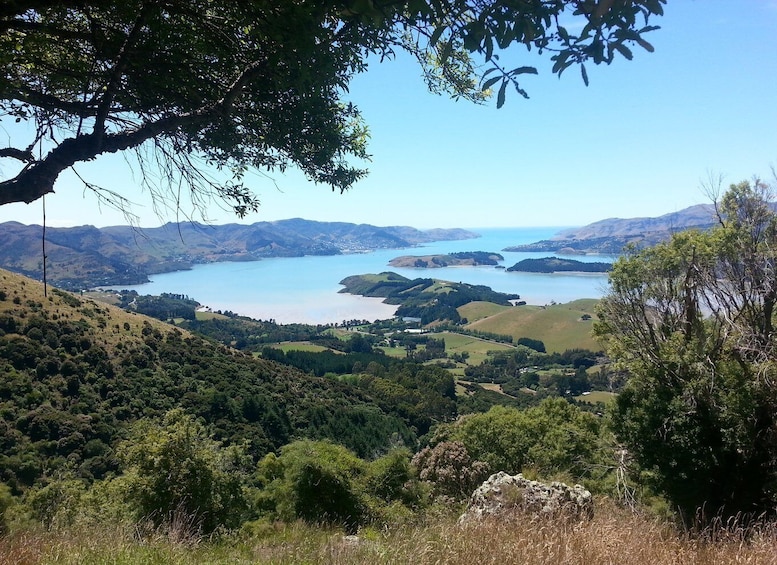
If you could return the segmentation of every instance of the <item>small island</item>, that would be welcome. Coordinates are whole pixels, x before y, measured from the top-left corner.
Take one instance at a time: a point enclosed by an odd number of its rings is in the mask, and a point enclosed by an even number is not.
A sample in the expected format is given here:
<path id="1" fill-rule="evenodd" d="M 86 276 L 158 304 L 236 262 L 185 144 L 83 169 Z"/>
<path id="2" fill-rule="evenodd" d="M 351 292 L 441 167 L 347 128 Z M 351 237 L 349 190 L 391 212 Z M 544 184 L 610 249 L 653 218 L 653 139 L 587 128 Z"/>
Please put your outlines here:
<path id="1" fill-rule="evenodd" d="M 612 264 L 605 262 L 583 262 L 575 260 L 555 257 L 546 257 L 538 259 L 525 259 L 508 268 L 507 271 L 516 272 L 543 273 L 568 272 L 597 273 L 606 273 L 612 268 Z"/>
<path id="2" fill-rule="evenodd" d="M 473 252 L 459 252 L 447 254 L 441 254 L 421 256 L 403 256 L 397 257 L 389 261 L 389 265 L 395 267 L 418 268 L 436 268 L 460 266 L 497 266 L 499 262 L 505 260 L 501 254 L 481 251 L 475 251 Z"/>

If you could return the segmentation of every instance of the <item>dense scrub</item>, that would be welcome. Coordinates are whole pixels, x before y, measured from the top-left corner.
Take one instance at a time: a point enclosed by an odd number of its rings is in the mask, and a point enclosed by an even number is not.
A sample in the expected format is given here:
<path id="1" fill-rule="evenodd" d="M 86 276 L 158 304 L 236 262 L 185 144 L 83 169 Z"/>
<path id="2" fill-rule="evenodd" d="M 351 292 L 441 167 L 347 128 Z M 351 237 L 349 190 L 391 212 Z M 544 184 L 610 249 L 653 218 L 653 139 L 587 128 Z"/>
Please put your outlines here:
<path id="1" fill-rule="evenodd" d="M 18 494 L 30 486 L 66 473 L 91 482 L 118 470 L 114 444 L 126 435 L 127 425 L 142 418 L 158 418 L 177 406 L 203 421 L 215 439 L 229 443 L 249 442 L 248 451 L 256 459 L 298 437 L 332 438 L 363 456 L 386 450 L 392 437 L 412 445 L 416 438 L 405 419 L 384 412 L 363 392 L 348 384 L 303 373 L 283 365 L 251 357 L 168 326 L 125 314 L 122 319 L 117 311 L 69 296 L 70 305 L 58 297 L 49 301 L 25 300 L 5 300 L 0 315 L 0 370 L 4 376 L 0 385 L 0 479 Z"/>

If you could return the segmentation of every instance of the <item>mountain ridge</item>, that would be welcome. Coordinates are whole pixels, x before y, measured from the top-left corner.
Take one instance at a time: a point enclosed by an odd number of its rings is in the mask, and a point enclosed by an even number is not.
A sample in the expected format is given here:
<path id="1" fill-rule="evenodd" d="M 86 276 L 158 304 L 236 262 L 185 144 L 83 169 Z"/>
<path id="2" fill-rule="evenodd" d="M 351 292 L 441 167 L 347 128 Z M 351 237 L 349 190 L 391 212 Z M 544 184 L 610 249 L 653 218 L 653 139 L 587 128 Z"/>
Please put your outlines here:
<path id="1" fill-rule="evenodd" d="M 715 208 L 712 204 L 700 204 L 656 217 L 625 218 L 611 218 L 597 221 L 582 227 L 565 229 L 554 235 L 551 239 L 525 244 L 507 247 L 502 251 L 515 252 L 543 252 L 563 254 L 591 254 L 618 255 L 628 246 L 645 247 L 657 244 L 668 239 L 672 234 L 682 230 L 693 229 L 705 230 L 711 228 L 718 220 Z"/>
<path id="2" fill-rule="evenodd" d="M 198 223 L 168 223 L 156 228 L 135 228 L 131 226 L 113 226 L 102 228 L 86 225 L 67 228 L 47 227 L 45 247 L 48 280 L 61 288 L 76 289 L 105 285 L 135 284 L 147 282 L 150 274 L 189 269 L 194 264 L 225 261 L 255 261 L 263 258 L 358 253 L 380 249 L 407 248 L 434 241 L 476 238 L 476 233 L 460 229 L 419 230 L 408 226 L 392 226 L 382 227 L 342 222 L 319 222 L 294 218 L 270 222 L 259 222 L 249 225 L 238 224 L 210 225 Z M 16 222 L 0 223 L 4 244 L 0 249 L 0 266 L 38 280 L 43 276 L 42 242 L 43 228 L 39 225 L 26 225 Z"/>

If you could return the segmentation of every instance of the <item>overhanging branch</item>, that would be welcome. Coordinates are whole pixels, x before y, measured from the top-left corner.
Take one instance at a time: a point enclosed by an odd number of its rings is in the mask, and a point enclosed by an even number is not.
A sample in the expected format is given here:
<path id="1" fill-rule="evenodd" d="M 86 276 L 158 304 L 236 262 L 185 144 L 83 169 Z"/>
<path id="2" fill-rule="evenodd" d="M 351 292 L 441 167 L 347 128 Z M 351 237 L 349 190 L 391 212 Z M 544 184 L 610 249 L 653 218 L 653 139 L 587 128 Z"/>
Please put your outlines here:
<path id="1" fill-rule="evenodd" d="M 66 139 L 46 155 L 43 159 L 35 161 L 12 178 L 0 183 L 0 205 L 16 202 L 30 203 L 53 191 L 55 182 L 60 173 L 79 162 L 90 160 L 104 153 L 114 153 L 138 146 L 156 136 L 175 131 L 181 127 L 205 123 L 214 119 L 223 119 L 231 114 L 236 100 L 253 77 L 262 72 L 264 62 L 253 62 L 242 70 L 236 78 L 227 88 L 222 98 L 193 112 L 163 118 L 148 122 L 133 130 L 107 134 L 100 130 Z M 1 151 L 8 152 L 7 157 L 19 158 L 23 152 L 10 148 Z"/>
<path id="2" fill-rule="evenodd" d="M 48 153 L 46 157 L 34 163 L 20 172 L 13 178 L 0 183 L 0 205 L 16 202 L 30 203 L 53 191 L 54 184 L 60 173 L 78 162 L 90 160 L 103 153 L 113 153 L 138 146 L 154 136 L 173 131 L 184 126 L 204 122 L 210 119 L 214 109 L 210 108 L 206 111 L 170 117 L 147 123 L 133 131 L 102 135 L 89 134 L 66 139 Z"/>

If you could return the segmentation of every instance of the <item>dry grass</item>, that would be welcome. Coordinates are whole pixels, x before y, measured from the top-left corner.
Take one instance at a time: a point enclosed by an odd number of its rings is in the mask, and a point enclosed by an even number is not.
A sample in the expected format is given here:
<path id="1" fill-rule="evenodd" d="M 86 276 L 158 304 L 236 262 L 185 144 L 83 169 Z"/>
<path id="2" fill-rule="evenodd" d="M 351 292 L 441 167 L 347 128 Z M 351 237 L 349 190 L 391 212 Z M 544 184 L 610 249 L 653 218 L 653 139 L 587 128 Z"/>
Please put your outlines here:
<path id="1" fill-rule="evenodd" d="M 77 322 L 83 320 L 91 326 L 90 332 L 98 342 L 114 347 L 117 343 L 141 338 L 143 328 L 147 324 L 163 333 L 169 332 L 173 327 L 161 321 L 138 314 L 127 312 L 120 308 L 79 294 L 60 290 L 49 286 L 45 295 L 42 283 L 5 270 L 0 269 L 0 291 L 5 294 L 5 299 L 0 301 L 0 314 L 10 314 L 20 318 L 34 314 L 53 320 Z M 185 335 L 190 335 L 184 330 L 179 330 Z"/>
<path id="2" fill-rule="evenodd" d="M 130 529 L 97 531 L 45 532 L 12 536 L 0 540 L 0 565 L 13 564 L 36 565 L 55 564 L 165 564 L 224 563 L 368 565 L 410 564 L 427 565 L 603 565 L 618 564 L 641 565 L 724 565 L 728 564 L 777 565 L 777 527 L 768 525 L 746 536 L 740 531 L 697 537 L 682 535 L 663 522 L 629 513 L 619 508 L 605 507 L 591 520 L 583 522 L 542 520 L 519 516 L 511 520 L 490 521 L 459 527 L 453 517 L 437 518 L 427 524 L 366 531 L 356 540 L 347 538 L 337 531 L 300 524 L 269 525 L 251 534 L 214 542 L 180 539 L 162 534 L 140 537 Z"/>

